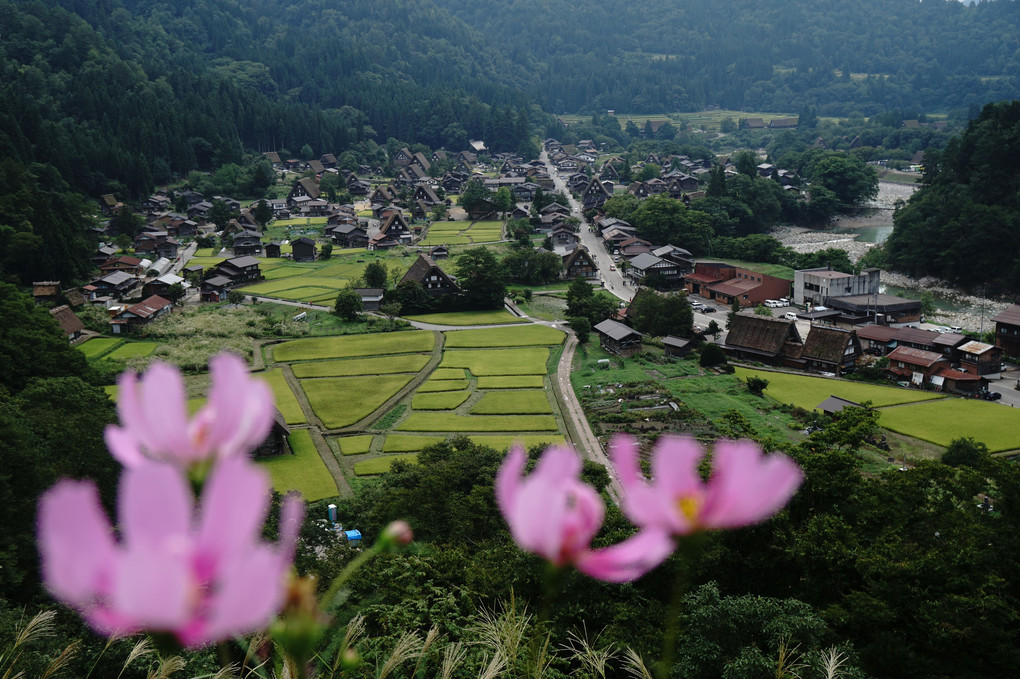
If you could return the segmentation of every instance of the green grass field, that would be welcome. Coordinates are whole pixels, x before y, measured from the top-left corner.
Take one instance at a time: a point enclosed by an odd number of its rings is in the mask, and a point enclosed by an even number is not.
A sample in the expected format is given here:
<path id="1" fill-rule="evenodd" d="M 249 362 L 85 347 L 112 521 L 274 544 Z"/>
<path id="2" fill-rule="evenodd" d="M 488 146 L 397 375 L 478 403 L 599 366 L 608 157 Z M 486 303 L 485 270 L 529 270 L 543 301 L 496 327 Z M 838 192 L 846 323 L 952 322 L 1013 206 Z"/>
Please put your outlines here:
<path id="1" fill-rule="evenodd" d="M 401 431 L 468 432 L 538 432 L 558 430 L 555 418 L 548 415 L 475 415 L 463 416 L 451 413 L 413 413 L 396 428 Z"/>
<path id="2" fill-rule="evenodd" d="M 124 340 L 117 338 L 111 338 L 102 337 L 90 339 L 77 347 L 89 358 L 95 358 L 109 351 L 113 348 L 123 343 Z"/>
<path id="3" fill-rule="evenodd" d="M 383 444 L 383 451 L 387 453 L 395 453 L 418 452 L 429 446 L 443 441 L 445 437 L 429 436 L 399 435 L 388 435 Z"/>
<path id="4" fill-rule="evenodd" d="M 476 435 L 470 436 L 471 440 L 478 444 L 487 446 L 500 451 L 507 451 L 511 446 L 519 443 L 527 449 L 536 446 L 565 445 L 566 441 L 562 435 L 537 434 L 511 436 L 502 436 L 492 435 L 488 436 L 482 435 Z"/>
<path id="5" fill-rule="evenodd" d="M 429 377 L 430 380 L 462 380 L 466 379 L 466 371 L 461 368 L 437 368 Z"/>
<path id="6" fill-rule="evenodd" d="M 431 351 L 435 344 L 435 335 L 429 331 L 408 331 L 404 332 L 334 337 L 305 338 L 286 342 L 272 346 L 272 355 L 276 361 L 285 362 L 393 354 Z"/>
<path id="7" fill-rule="evenodd" d="M 263 373 L 257 373 L 256 376 L 261 378 L 268 383 L 274 394 L 276 406 L 288 425 L 307 424 L 307 418 L 285 377 L 282 369 L 276 368 Z"/>
<path id="8" fill-rule="evenodd" d="M 417 388 L 417 393 L 431 393 L 456 391 L 465 389 L 470 385 L 466 379 L 457 380 L 429 378 Z"/>
<path id="9" fill-rule="evenodd" d="M 292 432 L 288 439 L 294 455 L 287 454 L 260 461 L 270 474 L 274 489 L 279 492 L 298 491 L 306 501 L 314 501 L 339 495 L 333 479 L 316 450 L 308 430 L 300 429 Z"/>
<path id="10" fill-rule="evenodd" d="M 429 354 L 402 354 L 393 356 L 300 363 L 294 364 L 292 368 L 295 375 L 299 378 L 331 377 L 418 372 L 426 366 L 430 358 Z"/>
<path id="11" fill-rule="evenodd" d="M 547 394 L 544 390 L 509 390 L 487 393 L 470 409 L 472 414 L 486 415 L 509 414 L 552 414 L 552 409 Z"/>
<path id="12" fill-rule="evenodd" d="M 991 452 L 1020 449 L 1020 409 L 974 399 L 945 398 L 940 400 L 895 407 L 881 410 L 879 424 L 883 427 L 899 433 L 947 447 L 955 438 L 970 437 L 985 444 Z"/>
<path id="13" fill-rule="evenodd" d="M 394 462 L 400 461 L 417 464 L 417 456 L 414 452 L 409 454 L 393 455 L 378 457 L 354 463 L 354 473 L 359 476 L 365 476 L 376 475 L 388 472 Z"/>
<path id="14" fill-rule="evenodd" d="M 831 395 L 859 403 L 869 399 L 874 407 L 878 407 L 943 398 L 942 395 L 924 391 L 808 376 L 764 371 L 758 371 L 737 367 L 735 376 L 745 379 L 749 375 L 757 375 L 769 381 L 765 394 L 782 403 L 789 403 L 811 410 Z"/>
<path id="15" fill-rule="evenodd" d="M 301 385 L 315 413 L 329 430 L 351 425 L 372 413 L 410 382 L 413 376 L 404 374 L 397 375 L 379 375 L 364 377 L 319 378 L 300 381 Z"/>
<path id="16" fill-rule="evenodd" d="M 549 356 L 549 349 L 544 347 L 526 347 L 524 348 L 480 350 L 457 350 L 445 351 L 439 367 L 459 367 L 469 369 L 474 376 L 510 375 L 546 375 L 546 366 Z"/>
<path id="17" fill-rule="evenodd" d="M 528 323 L 527 319 L 521 319 L 504 310 L 486 310 L 484 311 L 457 312 L 404 316 L 408 320 L 441 325 L 457 326 Z"/>
<path id="18" fill-rule="evenodd" d="M 543 325 L 528 324 L 523 326 L 447 331 L 444 348 L 494 348 L 545 345 L 557 345 L 563 342 L 565 332 Z"/>
<path id="19" fill-rule="evenodd" d="M 140 342 L 128 342 L 123 344 L 104 356 L 103 358 L 107 360 L 127 360 L 133 358 L 146 357 L 152 354 L 159 345 L 155 342 L 142 341 Z"/>
<path id="20" fill-rule="evenodd" d="M 342 455 L 355 455 L 369 453 L 374 436 L 370 435 L 356 435 L 358 436 L 343 437 L 337 438 L 337 443 L 340 449 Z"/>
<path id="21" fill-rule="evenodd" d="M 465 402 L 470 396 L 472 392 L 468 390 L 462 391 L 429 392 L 417 394 L 412 398 L 412 409 L 417 410 L 453 410 Z"/>
<path id="22" fill-rule="evenodd" d="M 483 390 L 490 389 L 501 389 L 542 388 L 544 385 L 544 377 L 537 375 L 526 375 L 522 376 L 497 376 L 479 377 L 477 383 L 478 388 Z"/>

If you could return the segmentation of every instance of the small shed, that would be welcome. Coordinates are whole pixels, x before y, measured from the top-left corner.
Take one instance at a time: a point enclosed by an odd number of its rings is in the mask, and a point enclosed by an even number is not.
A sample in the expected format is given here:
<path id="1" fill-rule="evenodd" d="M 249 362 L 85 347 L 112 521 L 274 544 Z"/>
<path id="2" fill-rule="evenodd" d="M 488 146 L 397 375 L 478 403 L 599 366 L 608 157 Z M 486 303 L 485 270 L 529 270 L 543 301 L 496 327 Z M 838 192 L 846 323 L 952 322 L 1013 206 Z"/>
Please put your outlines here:
<path id="1" fill-rule="evenodd" d="M 355 529 L 343 531 L 343 535 L 347 541 L 350 546 L 355 547 L 360 546 L 362 535 L 360 531 Z"/>
<path id="2" fill-rule="evenodd" d="M 688 355 L 693 348 L 691 341 L 686 339 L 680 338 L 673 336 L 666 336 L 662 341 L 665 351 L 665 355 L 675 357 L 684 357 Z"/>
<path id="3" fill-rule="evenodd" d="M 302 237 L 292 241 L 293 260 L 297 262 L 310 261 L 314 261 L 316 257 L 316 245 L 315 241 L 307 237 Z"/>
<path id="4" fill-rule="evenodd" d="M 839 397 L 834 395 L 832 395 L 814 408 L 820 410 L 830 416 L 834 416 L 845 408 L 852 407 L 863 407 L 862 405 Z"/>
<path id="5" fill-rule="evenodd" d="M 281 257 L 281 243 L 273 241 L 265 245 L 265 256 L 269 258 L 277 258 Z"/>
<path id="6" fill-rule="evenodd" d="M 642 348 L 642 334 L 623 324 L 616 321 L 608 319 L 594 326 L 594 330 L 599 334 L 600 344 L 606 350 L 623 357 L 628 357 L 640 352 Z"/>

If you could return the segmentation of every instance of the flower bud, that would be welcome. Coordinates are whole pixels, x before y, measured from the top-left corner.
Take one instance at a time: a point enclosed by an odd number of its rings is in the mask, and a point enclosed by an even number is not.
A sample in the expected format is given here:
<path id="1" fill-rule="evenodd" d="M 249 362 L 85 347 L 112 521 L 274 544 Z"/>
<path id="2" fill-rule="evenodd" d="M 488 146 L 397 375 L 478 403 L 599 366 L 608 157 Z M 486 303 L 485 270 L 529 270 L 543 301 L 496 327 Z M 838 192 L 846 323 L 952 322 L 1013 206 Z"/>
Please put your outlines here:
<path id="1" fill-rule="evenodd" d="M 398 520 L 390 523 L 384 530 L 379 540 L 380 546 L 384 549 L 393 549 L 408 545 L 413 539 L 413 532 L 408 522 L 402 520 Z"/>

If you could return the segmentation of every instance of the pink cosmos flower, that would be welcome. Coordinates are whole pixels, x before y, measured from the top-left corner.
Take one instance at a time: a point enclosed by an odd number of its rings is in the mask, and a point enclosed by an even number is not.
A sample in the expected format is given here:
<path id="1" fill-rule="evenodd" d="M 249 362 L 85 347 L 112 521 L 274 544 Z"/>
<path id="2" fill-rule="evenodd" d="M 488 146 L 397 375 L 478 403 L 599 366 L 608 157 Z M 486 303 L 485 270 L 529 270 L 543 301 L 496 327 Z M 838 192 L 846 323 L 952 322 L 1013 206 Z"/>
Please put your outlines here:
<path id="1" fill-rule="evenodd" d="M 142 378 L 127 370 L 119 379 L 118 409 L 121 426 L 109 425 L 105 433 L 106 442 L 112 454 L 126 467 L 138 466 L 148 458 L 176 463 L 186 466 L 212 458 L 223 458 L 247 452 L 265 440 L 272 424 L 274 403 L 272 392 L 264 382 L 250 376 L 243 359 L 229 353 L 221 353 L 210 361 L 212 384 L 207 402 L 189 422 L 183 379 L 176 369 L 162 363 L 154 363 Z"/>
<path id="2" fill-rule="evenodd" d="M 109 635 L 127 635 L 143 630 L 173 634 L 184 646 L 195 648 L 254 630 L 268 622 L 283 604 L 286 575 L 290 566 L 304 507 L 296 497 L 287 497 L 281 511 L 280 542 L 275 546 L 261 540 L 260 531 L 267 512 L 269 485 L 265 473 L 243 455 L 218 462 L 206 483 L 198 512 L 188 480 L 174 466 L 147 462 L 125 469 L 121 480 L 118 504 L 118 540 L 101 506 L 93 483 L 64 480 L 45 493 L 40 501 L 39 540 L 45 585 L 56 598 L 79 611 L 96 631 Z"/>
<path id="3" fill-rule="evenodd" d="M 569 448 L 551 447 L 546 450 L 532 473 L 527 478 L 522 477 L 527 458 L 522 447 L 514 447 L 507 456 L 497 475 L 495 489 L 497 502 L 517 544 L 524 549 L 542 556 L 558 567 L 570 565 L 595 578 L 610 582 L 625 582 L 635 580 L 662 562 L 672 552 L 673 544 L 666 532 L 656 529 L 646 530 L 614 546 L 592 550 L 589 544 L 602 524 L 605 509 L 601 497 L 594 489 L 580 481 L 581 461 Z"/>
<path id="4" fill-rule="evenodd" d="M 657 527 L 675 535 L 683 535 L 705 529 L 733 528 L 760 522 L 780 510 L 790 499 L 802 480 L 802 472 L 790 458 L 781 454 L 763 456 L 761 450 L 751 442 L 719 442 L 715 447 L 711 476 L 707 483 L 701 480 L 697 469 L 705 451 L 692 439 L 665 436 L 658 439 L 652 459 L 652 481 L 646 480 L 640 469 L 637 446 L 633 438 L 619 435 L 611 442 L 611 457 L 624 493 L 622 507 L 625 514 L 640 528 Z"/>

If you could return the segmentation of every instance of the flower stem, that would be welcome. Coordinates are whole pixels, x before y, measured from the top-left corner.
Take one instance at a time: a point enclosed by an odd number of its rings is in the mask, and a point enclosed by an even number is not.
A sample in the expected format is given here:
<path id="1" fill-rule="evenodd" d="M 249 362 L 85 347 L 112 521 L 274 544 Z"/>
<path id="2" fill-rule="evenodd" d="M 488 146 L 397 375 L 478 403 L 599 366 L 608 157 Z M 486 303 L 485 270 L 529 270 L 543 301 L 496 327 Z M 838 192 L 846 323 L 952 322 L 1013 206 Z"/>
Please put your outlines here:
<path id="1" fill-rule="evenodd" d="M 677 574 L 671 595 L 667 616 L 666 628 L 664 632 L 662 652 L 655 671 L 656 679 L 669 679 L 676 653 L 677 642 L 679 634 L 679 619 L 683 606 L 683 599 L 689 588 L 694 561 L 704 545 L 705 538 L 703 533 L 695 533 L 679 541 Z"/>
<path id="2" fill-rule="evenodd" d="M 329 611 L 333 604 L 334 600 L 342 587 L 358 569 L 377 555 L 380 550 L 377 544 L 363 551 L 344 568 L 334 579 L 326 593 L 320 601 L 320 608 L 324 611 Z"/>

